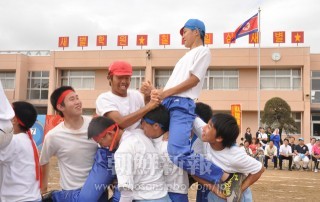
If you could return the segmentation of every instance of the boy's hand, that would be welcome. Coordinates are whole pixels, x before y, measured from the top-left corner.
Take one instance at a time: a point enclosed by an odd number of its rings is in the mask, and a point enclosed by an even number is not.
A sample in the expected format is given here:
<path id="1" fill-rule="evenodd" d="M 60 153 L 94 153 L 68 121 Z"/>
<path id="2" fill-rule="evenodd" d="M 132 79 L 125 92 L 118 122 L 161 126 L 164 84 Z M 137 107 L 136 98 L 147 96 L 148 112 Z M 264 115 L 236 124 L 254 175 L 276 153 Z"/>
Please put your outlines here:
<path id="1" fill-rule="evenodd" d="M 151 110 L 159 106 L 161 102 L 161 100 L 160 100 L 156 97 L 151 96 L 151 98 L 149 102 L 148 101 L 147 106 L 149 106 Z"/>
<path id="2" fill-rule="evenodd" d="M 160 103 L 163 99 L 163 91 L 160 89 L 155 89 L 151 91 L 151 99 L 154 99 L 159 101 Z"/>
<path id="3" fill-rule="evenodd" d="M 151 92 L 154 88 L 149 80 L 148 81 L 142 82 L 140 89 L 140 92 L 146 96 L 150 96 L 151 94 Z"/>

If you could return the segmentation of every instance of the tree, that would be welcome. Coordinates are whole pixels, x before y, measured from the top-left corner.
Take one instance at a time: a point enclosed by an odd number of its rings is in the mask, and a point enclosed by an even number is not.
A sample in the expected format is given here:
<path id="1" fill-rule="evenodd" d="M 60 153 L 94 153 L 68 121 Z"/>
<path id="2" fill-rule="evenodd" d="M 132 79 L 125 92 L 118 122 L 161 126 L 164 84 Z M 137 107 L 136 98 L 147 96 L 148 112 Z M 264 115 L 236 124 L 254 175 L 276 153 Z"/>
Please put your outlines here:
<path id="1" fill-rule="evenodd" d="M 264 112 L 261 119 L 262 123 L 266 124 L 272 128 L 279 128 L 280 132 L 280 139 L 281 137 L 282 130 L 284 130 L 287 134 L 292 133 L 296 133 L 297 131 L 296 123 L 295 122 L 291 115 L 291 109 L 287 102 L 284 100 L 278 97 L 274 97 L 267 101 L 264 108 Z"/>

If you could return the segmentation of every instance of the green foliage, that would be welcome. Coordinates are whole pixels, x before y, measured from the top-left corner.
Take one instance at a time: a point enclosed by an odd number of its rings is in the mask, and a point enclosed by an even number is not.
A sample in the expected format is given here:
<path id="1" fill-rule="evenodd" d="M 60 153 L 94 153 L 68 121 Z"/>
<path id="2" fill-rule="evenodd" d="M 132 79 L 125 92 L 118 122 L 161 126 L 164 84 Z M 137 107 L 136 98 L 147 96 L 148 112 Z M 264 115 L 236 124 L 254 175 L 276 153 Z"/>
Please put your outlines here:
<path id="1" fill-rule="evenodd" d="M 285 130 L 287 134 L 290 133 L 295 133 L 297 132 L 297 128 L 295 122 L 291 116 L 291 109 L 287 102 L 284 100 L 278 97 L 274 97 L 267 101 L 264 108 L 264 111 L 261 118 L 262 123 L 263 123 L 273 128 L 277 128 Z"/>

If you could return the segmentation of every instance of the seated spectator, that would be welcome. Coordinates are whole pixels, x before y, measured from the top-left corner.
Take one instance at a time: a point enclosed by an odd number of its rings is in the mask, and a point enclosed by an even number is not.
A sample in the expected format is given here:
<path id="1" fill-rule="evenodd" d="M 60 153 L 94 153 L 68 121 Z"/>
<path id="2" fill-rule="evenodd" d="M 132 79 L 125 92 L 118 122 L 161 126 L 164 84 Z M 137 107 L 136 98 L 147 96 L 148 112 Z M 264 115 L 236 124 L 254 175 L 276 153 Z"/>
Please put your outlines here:
<path id="1" fill-rule="evenodd" d="M 268 167 L 268 159 L 272 159 L 274 163 L 274 169 L 277 169 L 277 149 L 272 140 L 270 140 L 269 145 L 266 146 L 265 151 L 265 163 L 264 165 L 267 170 Z"/>
<path id="2" fill-rule="evenodd" d="M 249 145 L 249 149 L 250 148 L 252 152 L 252 155 L 255 159 L 257 157 L 257 153 L 258 143 L 256 138 L 254 136 L 252 139 L 252 143 Z"/>
<path id="3" fill-rule="evenodd" d="M 250 127 L 249 126 L 246 130 L 245 137 L 245 141 L 246 139 L 249 143 L 250 145 L 252 142 L 252 137 L 253 139 Z"/>
<path id="4" fill-rule="evenodd" d="M 295 146 L 294 152 L 296 156 L 294 158 L 294 162 L 297 169 L 300 169 L 300 162 L 302 159 L 303 163 L 303 169 L 306 170 L 308 166 L 309 160 L 308 156 L 309 154 L 308 147 L 304 144 L 304 140 L 303 138 L 299 138 L 299 144 Z"/>
<path id="5" fill-rule="evenodd" d="M 312 148 L 311 155 L 312 153 L 312 159 L 315 163 L 315 167 L 314 172 L 318 172 L 319 167 L 320 153 L 320 139 L 317 139 L 316 142 Z"/>
<path id="6" fill-rule="evenodd" d="M 253 152 L 252 151 L 249 147 L 249 142 L 250 141 L 246 140 L 244 142 L 243 150 L 244 149 L 247 154 L 247 155 L 252 156 L 253 156 Z"/>
<path id="7" fill-rule="evenodd" d="M 308 147 L 309 153 L 309 159 L 311 159 L 311 153 L 312 149 L 315 144 L 316 140 L 317 139 L 313 137 L 313 138 L 310 139 L 310 143 L 307 143 L 306 146 Z"/>
<path id="8" fill-rule="evenodd" d="M 292 163 L 292 151 L 291 146 L 287 145 L 289 144 L 289 140 L 288 139 L 284 139 L 284 141 L 283 145 L 280 146 L 279 153 L 280 151 L 279 158 L 279 166 L 281 171 L 282 169 L 282 163 L 283 159 L 285 159 L 289 160 L 289 166 L 288 170 L 291 171 L 293 170 L 291 169 Z"/>
<path id="9" fill-rule="evenodd" d="M 256 160 L 257 160 L 261 162 L 263 165 L 264 161 L 264 150 L 262 145 L 259 141 L 258 143 L 257 151 Z"/>

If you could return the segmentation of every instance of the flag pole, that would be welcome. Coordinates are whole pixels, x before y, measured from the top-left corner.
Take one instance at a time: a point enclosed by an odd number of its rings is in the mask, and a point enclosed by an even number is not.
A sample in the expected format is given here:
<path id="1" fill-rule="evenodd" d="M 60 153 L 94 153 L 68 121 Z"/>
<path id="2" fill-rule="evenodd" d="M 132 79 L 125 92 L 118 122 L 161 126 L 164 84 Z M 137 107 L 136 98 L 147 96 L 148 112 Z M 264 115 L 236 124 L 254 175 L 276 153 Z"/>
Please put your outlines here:
<path id="1" fill-rule="evenodd" d="M 260 43 L 261 45 L 261 28 L 260 24 L 261 12 L 260 14 L 261 10 L 259 6 L 258 13 L 258 38 L 259 42 L 258 51 L 258 82 L 257 91 L 258 111 L 258 127 L 260 127 L 260 118 L 261 120 L 260 115 L 260 73 L 261 63 L 260 65 L 261 48 Z"/>

